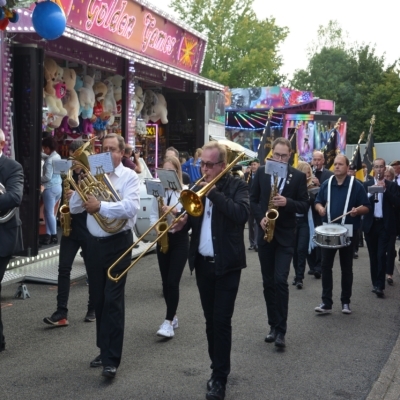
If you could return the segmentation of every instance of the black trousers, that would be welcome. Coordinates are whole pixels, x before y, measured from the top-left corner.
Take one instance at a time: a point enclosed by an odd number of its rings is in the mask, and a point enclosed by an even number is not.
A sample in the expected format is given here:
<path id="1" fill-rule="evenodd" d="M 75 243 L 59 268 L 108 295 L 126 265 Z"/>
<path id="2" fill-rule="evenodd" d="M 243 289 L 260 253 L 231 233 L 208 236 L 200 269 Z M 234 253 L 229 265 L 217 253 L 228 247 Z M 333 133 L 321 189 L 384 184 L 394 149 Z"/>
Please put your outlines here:
<path id="1" fill-rule="evenodd" d="M 369 232 L 365 234 L 370 260 L 370 270 L 372 285 L 382 290 L 385 290 L 385 279 L 387 259 L 386 255 L 390 238 L 389 235 L 385 229 L 383 219 L 374 219 L 372 226 Z"/>
<path id="2" fill-rule="evenodd" d="M 101 239 L 90 236 L 87 249 L 87 269 L 89 280 L 89 290 L 94 301 L 96 317 L 96 327 L 97 345 L 100 350 L 100 355 L 104 366 L 113 366 L 118 367 L 121 361 L 124 333 L 125 311 L 124 291 L 126 280 L 126 275 L 116 283 L 108 279 L 107 274 L 108 268 L 133 244 L 133 236 L 130 230 Z M 113 276 L 125 269 L 131 262 L 131 251 L 120 262 L 113 272 Z"/>
<path id="3" fill-rule="evenodd" d="M 182 274 L 188 257 L 189 243 L 189 236 L 185 231 L 172 234 L 168 233 L 169 249 L 166 254 L 160 252 L 160 246 L 157 244 L 157 255 L 163 287 L 163 293 L 167 308 L 165 319 L 172 321 L 177 311 L 179 300 L 179 286 Z"/>
<path id="4" fill-rule="evenodd" d="M 1 299 L 1 282 L 3 278 L 8 264 L 11 258 L 11 254 L 10 256 L 4 257 L 0 257 L 0 301 Z M 5 347 L 5 338 L 3 332 L 3 325 L 1 315 L 1 306 L 0 309 L 0 350 L 4 349 Z"/>
<path id="5" fill-rule="evenodd" d="M 294 248 L 280 245 L 275 238 L 270 243 L 265 242 L 258 246 L 258 254 L 260 262 L 263 281 L 264 296 L 266 303 L 268 318 L 268 324 L 279 332 L 285 334 L 287 329 L 288 303 L 289 299 L 288 278 L 291 263 L 294 252 Z"/>
<path id="6" fill-rule="evenodd" d="M 230 371 L 230 358 L 232 339 L 232 330 L 231 321 L 240 280 L 241 270 L 232 271 L 220 276 L 215 274 L 215 264 L 206 261 L 199 256 L 196 260 L 195 267 L 196 279 L 206 323 L 206 332 L 208 344 L 208 351 L 211 361 L 212 377 L 220 380 L 225 384 Z"/>
<path id="7" fill-rule="evenodd" d="M 296 239 L 294 252 L 293 259 L 293 264 L 295 272 L 295 280 L 303 280 L 304 276 L 309 244 L 310 236 L 310 231 L 307 217 L 297 217 L 296 232 Z"/>
<path id="8" fill-rule="evenodd" d="M 342 304 L 350 304 L 350 299 L 352 294 L 353 274 L 352 265 L 353 267 L 354 241 L 354 237 L 353 237 L 349 246 L 344 247 L 337 249 L 333 249 L 321 248 L 322 257 L 322 261 L 321 265 L 322 269 L 322 301 L 327 307 L 332 307 L 333 302 L 332 298 L 333 288 L 333 278 L 332 273 L 335 255 L 338 250 L 339 252 L 341 271 L 341 300 Z"/>
<path id="9" fill-rule="evenodd" d="M 256 221 L 254 217 L 254 214 L 250 211 L 248 219 L 248 223 L 249 237 L 250 246 L 257 247 L 258 227 L 258 223 L 257 225 Z"/>
<path id="10" fill-rule="evenodd" d="M 386 274 L 391 275 L 393 275 L 396 255 L 395 242 L 396 244 L 396 234 L 391 234 L 393 235 L 389 235 L 389 238 L 387 250 L 387 254 L 386 261 L 387 259 L 386 268 Z"/>
<path id="11" fill-rule="evenodd" d="M 73 263 L 76 255 L 79 249 L 82 248 L 85 264 L 86 266 L 87 239 L 79 239 L 69 236 L 62 236 L 60 243 L 59 263 L 58 272 L 58 283 L 57 306 L 57 311 L 58 311 L 66 315 L 68 314 L 68 303 L 70 288 L 70 277 Z M 89 292 L 88 310 L 94 310 L 93 300 Z"/>

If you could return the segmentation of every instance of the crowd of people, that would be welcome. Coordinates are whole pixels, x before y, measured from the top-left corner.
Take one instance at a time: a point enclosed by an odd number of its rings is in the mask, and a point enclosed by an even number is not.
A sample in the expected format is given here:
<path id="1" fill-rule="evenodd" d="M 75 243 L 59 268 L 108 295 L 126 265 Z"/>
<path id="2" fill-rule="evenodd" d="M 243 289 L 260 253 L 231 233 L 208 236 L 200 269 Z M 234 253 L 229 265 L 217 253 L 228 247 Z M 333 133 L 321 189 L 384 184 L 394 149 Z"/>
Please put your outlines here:
<path id="1" fill-rule="evenodd" d="M 223 400 L 231 367 L 232 321 L 242 270 L 246 267 L 245 226 L 248 225 L 249 251 L 256 251 L 259 259 L 269 329 L 264 340 L 280 349 L 285 348 L 288 319 L 290 265 L 294 267 L 293 283 L 299 290 L 303 288 L 307 262 L 310 274 L 322 282 L 321 303 L 314 308 L 317 314 L 328 314 L 333 312 L 333 285 L 332 272 L 335 256 L 338 250 L 342 277 L 340 300 L 342 314 L 350 314 L 353 278 L 353 260 L 356 256 L 356 247 L 365 237 L 370 259 L 371 287 L 377 297 L 384 298 L 385 283 L 392 284 L 396 237 L 399 233 L 400 185 L 400 160 L 387 167 L 384 159 L 377 158 L 373 164 L 373 176 L 365 175 L 364 183 L 354 178 L 348 158 L 340 154 L 335 157 L 332 172 L 325 168 L 324 154 L 315 150 L 311 164 L 299 162 L 297 168 L 287 165 L 287 176 L 279 178 L 270 175 L 257 159 L 252 159 L 243 178 L 234 177 L 226 169 L 228 163 L 226 146 L 212 140 L 192 156 L 180 161 L 178 151 L 172 147 L 167 149 L 162 167 L 167 170 L 175 171 L 182 188 L 198 191 L 206 186 L 206 193 L 201 200 L 204 210 L 200 216 L 180 215 L 185 211 L 179 201 L 181 189 L 166 188 L 164 196 L 153 199 L 150 217 L 151 226 L 160 234 L 159 219 L 168 225 L 168 233 L 157 244 L 157 257 L 166 309 L 165 317 L 155 334 L 165 338 L 173 338 L 178 327 L 179 283 L 187 261 L 195 276 L 205 320 L 211 375 L 207 382 L 207 400 Z M 102 376 L 113 379 L 121 362 L 124 336 L 125 290 L 126 276 L 121 273 L 131 264 L 131 254 L 127 249 L 135 245 L 132 232 L 140 207 L 139 180 L 140 164 L 136 152 L 132 161 L 133 150 L 120 135 L 110 134 L 103 139 L 103 151 L 110 152 L 115 170 L 107 176 L 119 196 L 114 202 L 102 200 L 89 193 L 83 199 L 73 187 L 64 194 L 68 199 L 72 219 L 70 235 L 61 237 L 60 248 L 57 305 L 56 311 L 43 322 L 53 326 L 67 326 L 70 274 L 75 256 L 80 248 L 88 271 L 89 299 L 85 322 L 96 322 L 96 343 L 100 353 L 88 364 L 93 368 L 102 367 Z M 51 159 L 59 159 L 52 138 L 45 138 L 42 145 L 45 156 L 42 181 L 47 235 L 41 242 L 54 241 L 56 233 L 52 209 L 61 196 L 61 177 L 53 172 Z M 0 181 L 6 186 L 7 194 L 0 196 L 0 211 L 18 207 L 22 199 L 23 175 L 21 166 L 3 155 L 4 135 L 0 129 Z M 0 280 L 2 278 L 11 255 L 22 247 L 20 219 L 17 212 L 7 224 L 0 224 L 0 233 L 8 242 L 0 241 Z M 342 246 L 324 245 L 313 239 L 325 224 L 335 223 L 347 232 Z M 272 159 L 288 165 L 292 150 L 290 140 L 277 138 L 272 145 Z M 122 220 L 121 229 L 110 231 L 99 221 Z M 122 275 L 116 283 L 108 278 L 108 267 L 120 259 L 113 273 Z M 81 169 L 76 166 L 73 171 L 74 182 L 78 184 L 83 177 Z M 0 316 L 0 352 L 6 348 Z M 70 146 L 71 156 L 83 142 L 75 141 Z M 272 208 L 280 214 L 273 222 L 268 216 Z M 371 186 L 380 190 L 371 193 Z"/>

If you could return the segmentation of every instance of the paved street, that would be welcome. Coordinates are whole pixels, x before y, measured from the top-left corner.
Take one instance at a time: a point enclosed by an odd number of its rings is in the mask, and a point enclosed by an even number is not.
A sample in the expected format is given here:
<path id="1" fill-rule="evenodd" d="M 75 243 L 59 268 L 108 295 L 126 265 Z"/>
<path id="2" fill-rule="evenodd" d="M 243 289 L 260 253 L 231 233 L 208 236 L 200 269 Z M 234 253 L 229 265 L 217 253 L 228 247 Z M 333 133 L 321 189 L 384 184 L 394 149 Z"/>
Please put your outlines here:
<path id="1" fill-rule="evenodd" d="M 52 315 L 56 305 L 56 287 L 42 284 L 28 283 L 31 299 L 23 300 L 12 298 L 18 285 L 12 284 L 3 287 L 2 310 L 8 350 L 0 354 L 0 400 L 21 398 L 42 399 L 204 399 L 207 380 L 210 374 L 205 333 L 205 326 L 194 276 L 186 269 L 181 280 L 181 298 L 178 313 L 180 326 L 172 340 L 158 338 L 155 333 L 165 317 L 165 307 L 161 292 L 161 281 L 157 267 L 156 256 L 152 253 L 144 258 L 129 274 L 126 289 L 126 327 L 123 359 L 115 380 L 109 383 L 101 377 L 99 369 L 89 368 L 89 361 L 98 354 L 94 337 L 94 324 L 83 322 L 87 300 L 87 287 L 82 279 L 71 286 L 69 319 L 70 327 L 50 328 L 42 322 L 43 317 Z M 266 326 L 266 310 L 262 293 L 261 277 L 257 253 L 248 250 L 248 268 L 243 272 L 233 320 L 232 372 L 229 379 L 226 398 L 234 400 L 267 399 L 366 399 L 390 356 L 399 334 L 400 278 L 396 270 L 394 278 L 395 286 L 386 288 L 386 299 L 378 299 L 371 291 L 366 247 L 361 248 L 359 260 L 355 260 L 352 305 L 353 315 L 342 315 L 340 305 L 339 265 L 335 262 L 334 314 L 325 316 L 316 315 L 313 308 L 320 303 L 321 282 L 310 276 L 306 277 L 303 291 L 290 285 L 290 298 L 287 346 L 285 351 L 277 351 L 273 344 L 265 344 Z"/>

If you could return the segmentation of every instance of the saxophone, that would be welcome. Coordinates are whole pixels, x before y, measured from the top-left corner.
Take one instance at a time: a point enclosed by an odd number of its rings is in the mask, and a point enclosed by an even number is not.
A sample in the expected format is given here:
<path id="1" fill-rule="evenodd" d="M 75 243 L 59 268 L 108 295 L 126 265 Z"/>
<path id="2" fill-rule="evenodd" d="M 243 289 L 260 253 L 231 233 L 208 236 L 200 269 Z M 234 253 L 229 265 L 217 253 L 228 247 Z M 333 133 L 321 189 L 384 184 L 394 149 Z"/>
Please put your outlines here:
<path id="1" fill-rule="evenodd" d="M 160 251 L 164 254 L 168 253 L 169 247 L 168 234 L 164 234 L 159 240 L 158 238 L 158 243 L 160 246 Z M 160 234 L 164 232 L 164 231 L 168 229 L 167 217 L 166 216 L 158 223 L 157 228 L 158 234 Z M 164 205 L 163 197 L 162 196 L 158 196 L 158 200 L 159 216 L 163 216 L 162 208 Z"/>
<path id="2" fill-rule="evenodd" d="M 271 188 L 271 192 L 267 211 L 265 215 L 267 219 L 266 227 L 265 229 L 264 240 L 270 243 L 274 237 L 275 223 L 276 220 L 279 216 L 278 207 L 273 205 L 273 199 L 278 193 L 278 177 L 276 174 L 274 177 L 274 183 Z"/>
<path id="3" fill-rule="evenodd" d="M 71 231 L 71 216 L 69 206 L 69 201 L 66 193 L 70 190 L 70 186 L 69 182 L 67 178 L 67 175 L 63 174 L 62 176 L 63 180 L 63 204 L 60 208 L 60 223 L 63 230 L 63 236 L 69 237 L 68 236 L 70 235 Z"/>

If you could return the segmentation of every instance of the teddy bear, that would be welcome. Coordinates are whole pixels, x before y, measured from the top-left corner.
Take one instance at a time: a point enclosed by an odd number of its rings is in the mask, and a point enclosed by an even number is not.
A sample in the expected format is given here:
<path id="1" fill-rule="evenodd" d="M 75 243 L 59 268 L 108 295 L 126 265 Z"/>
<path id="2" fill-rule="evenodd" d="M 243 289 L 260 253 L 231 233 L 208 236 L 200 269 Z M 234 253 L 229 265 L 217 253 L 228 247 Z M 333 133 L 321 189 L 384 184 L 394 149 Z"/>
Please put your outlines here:
<path id="1" fill-rule="evenodd" d="M 144 104 L 144 100 L 143 89 L 139 86 L 135 86 L 135 93 L 133 97 L 133 99 L 135 102 L 135 114 L 137 117 L 141 115 L 141 112 L 143 108 Z"/>
<path id="2" fill-rule="evenodd" d="M 53 59 L 46 57 L 44 61 L 44 96 L 47 107 L 49 113 L 55 116 L 59 116 L 63 117 L 67 114 L 67 110 L 63 107 L 61 99 L 65 94 L 65 85 L 60 79 L 58 72 L 59 72 L 57 63 Z"/>
<path id="3" fill-rule="evenodd" d="M 63 74 L 64 82 L 65 80 L 67 94 L 64 98 L 64 107 L 67 111 L 68 119 L 68 124 L 71 128 L 75 128 L 79 126 L 79 117 L 80 105 L 78 95 L 74 88 L 76 83 L 76 73 L 74 69 L 64 68 Z"/>
<path id="4" fill-rule="evenodd" d="M 113 83 L 113 86 L 114 98 L 116 102 L 117 106 L 117 111 L 116 115 L 120 117 L 122 110 L 122 82 L 124 78 L 123 76 L 119 75 L 115 75 L 108 79 Z"/>
<path id="5" fill-rule="evenodd" d="M 82 117 L 86 118 L 90 118 L 89 115 L 93 115 L 93 108 L 95 104 L 95 94 L 93 89 L 94 81 L 94 77 L 88 76 L 90 75 L 85 75 L 83 79 L 83 86 L 78 90 L 79 94 L 79 102 L 82 109 Z M 84 115 L 84 111 L 85 113 L 87 115 Z"/>
<path id="6" fill-rule="evenodd" d="M 107 125 L 111 126 L 114 122 L 115 119 L 114 116 L 117 112 L 117 104 L 115 100 L 114 93 L 114 86 L 111 80 L 105 80 L 104 82 L 107 86 L 107 91 L 103 104 L 104 111 L 110 113 L 110 118 Z"/>
<path id="7" fill-rule="evenodd" d="M 143 105 L 144 114 L 143 118 L 147 124 L 149 120 L 153 122 L 156 122 L 161 119 L 161 123 L 166 124 L 168 123 L 167 114 L 168 116 L 167 104 L 164 96 L 159 93 L 157 94 L 150 90 L 145 91 L 144 107 Z"/>

